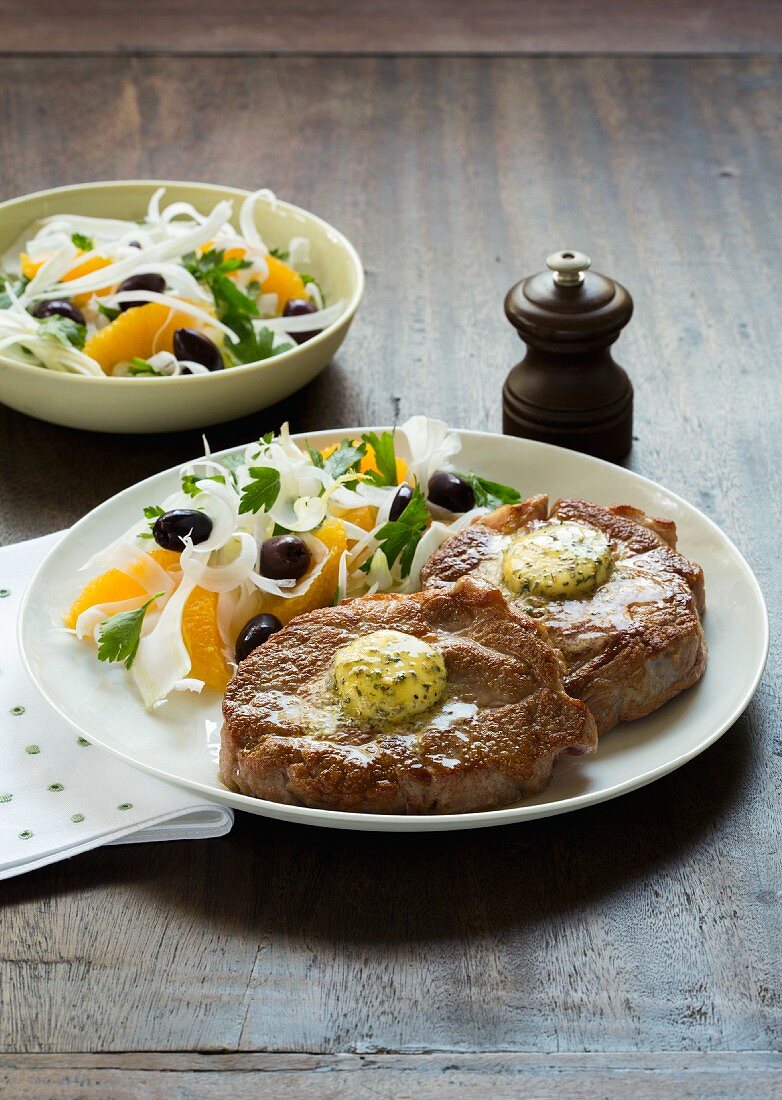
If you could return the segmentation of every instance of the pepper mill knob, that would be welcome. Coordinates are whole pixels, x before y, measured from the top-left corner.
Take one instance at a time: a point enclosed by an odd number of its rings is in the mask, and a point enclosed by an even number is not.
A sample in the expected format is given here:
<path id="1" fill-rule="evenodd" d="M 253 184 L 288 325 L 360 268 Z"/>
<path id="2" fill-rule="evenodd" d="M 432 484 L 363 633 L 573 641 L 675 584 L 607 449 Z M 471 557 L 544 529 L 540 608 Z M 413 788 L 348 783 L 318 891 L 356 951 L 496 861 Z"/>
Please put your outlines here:
<path id="1" fill-rule="evenodd" d="M 531 276 L 512 286 L 505 299 L 505 313 L 527 346 L 527 356 L 509 372 L 503 391 L 503 432 L 559 445 L 615 461 L 625 458 L 632 444 L 633 389 L 627 374 L 614 360 L 609 349 L 632 316 L 633 301 L 626 289 L 615 280 L 591 270 L 590 257 L 574 250 L 564 250 L 547 257 L 547 270 Z"/>
<path id="2" fill-rule="evenodd" d="M 578 286 L 584 282 L 584 272 L 591 267 L 591 259 L 584 253 L 572 251 L 560 251 L 549 256 L 546 261 L 547 266 L 553 273 L 554 282 L 560 286 Z"/>

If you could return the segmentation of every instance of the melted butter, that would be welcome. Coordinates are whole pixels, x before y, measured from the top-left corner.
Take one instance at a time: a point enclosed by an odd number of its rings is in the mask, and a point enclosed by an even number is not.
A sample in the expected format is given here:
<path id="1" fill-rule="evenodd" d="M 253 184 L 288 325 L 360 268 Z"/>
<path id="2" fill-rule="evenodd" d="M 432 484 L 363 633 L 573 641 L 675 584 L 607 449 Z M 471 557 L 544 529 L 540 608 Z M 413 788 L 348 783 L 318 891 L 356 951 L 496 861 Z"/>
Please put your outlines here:
<path id="1" fill-rule="evenodd" d="M 660 607 L 666 602 L 664 589 L 661 584 L 646 576 L 625 574 L 620 566 L 612 579 L 612 583 L 599 590 L 590 602 L 589 613 L 590 620 L 597 629 L 604 623 L 620 631 L 633 627 L 632 607 L 652 604 Z M 582 624 L 584 616 L 584 606 L 581 600 L 566 600 L 551 605 L 545 622 L 553 628 L 566 628 L 572 624 Z"/>
<path id="2" fill-rule="evenodd" d="M 421 714 L 438 704 L 446 692 L 447 676 L 442 655 L 435 647 L 417 637 L 394 630 L 379 630 L 358 638 L 338 650 L 333 664 L 333 679 L 335 690 L 344 712 L 359 721 L 397 723 Z"/>
<path id="3" fill-rule="evenodd" d="M 550 521 L 537 527 L 518 534 L 509 541 L 502 555 L 501 565 L 504 584 L 514 595 L 551 600 L 587 597 L 607 581 L 611 574 L 613 563 L 608 540 L 603 532 L 587 525 L 571 521 Z"/>

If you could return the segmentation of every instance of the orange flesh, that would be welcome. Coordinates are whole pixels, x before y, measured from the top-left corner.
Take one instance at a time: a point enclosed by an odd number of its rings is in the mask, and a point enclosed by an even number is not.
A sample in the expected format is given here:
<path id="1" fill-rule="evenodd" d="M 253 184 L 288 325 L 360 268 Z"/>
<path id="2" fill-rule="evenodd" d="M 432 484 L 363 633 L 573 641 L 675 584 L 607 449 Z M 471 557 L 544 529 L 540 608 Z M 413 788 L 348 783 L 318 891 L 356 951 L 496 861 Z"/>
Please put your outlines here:
<path id="1" fill-rule="evenodd" d="M 146 359 L 160 351 L 173 352 L 173 333 L 179 328 L 188 326 L 193 321 L 188 316 L 160 303 L 152 302 L 126 311 L 104 328 L 95 333 L 85 343 L 83 351 L 97 361 L 105 372 L 109 373 L 117 363 L 130 360 L 136 357 Z"/>
<path id="2" fill-rule="evenodd" d="M 230 669 L 225 659 L 217 622 L 217 594 L 196 586 L 186 601 L 182 619 L 182 636 L 192 661 L 189 676 L 202 680 L 209 686 L 223 691 L 230 678 Z M 66 626 L 74 630 L 79 614 L 98 604 L 117 602 L 146 595 L 146 589 L 131 575 L 115 568 L 90 580 L 72 605 L 64 619 Z M 167 571 L 178 570 L 180 554 L 157 547 L 149 553 Z"/>
<path id="3" fill-rule="evenodd" d="M 277 316 L 281 315 L 287 301 L 292 298 L 308 299 L 306 288 L 301 276 L 294 270 L 284 263 L 271 255 L 267 255 L 268 275 L 261 287 L 262 294 L 275 293 L 277 297 Z"/>
<path id="4" fill-rule="evenodd" d="M 223 654 L 223 646 L 217 624 L 217 610 L 218 594 L 197 586 L 185 602 L 182 621 L 182 635 L 192 663 L 189 676 L 203 681 L 210 687 L 223 692 L 232 674 Z"/>

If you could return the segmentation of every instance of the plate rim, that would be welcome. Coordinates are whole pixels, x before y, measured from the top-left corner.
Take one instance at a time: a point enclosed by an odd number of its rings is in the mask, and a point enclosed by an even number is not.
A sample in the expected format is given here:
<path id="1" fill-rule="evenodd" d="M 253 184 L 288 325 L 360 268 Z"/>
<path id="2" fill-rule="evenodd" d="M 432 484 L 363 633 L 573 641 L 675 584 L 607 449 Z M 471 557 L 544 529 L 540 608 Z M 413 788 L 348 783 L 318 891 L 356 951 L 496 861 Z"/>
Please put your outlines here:
<path id="1" fill-rule="evenodd" d="M 643 787 L 678 769 L 708 749 L 738 720 L 754 697 L 767 663 L 770 641 L 769 615 L 763 593 L 753 569 L 728 535 L 707 515 L 676 492 L 646 476 L 605 460 L 550 444 L 481 430 L 452 427 L 459 435 L 520 443 L 535 449 L 577 456 L 579 460 L 601 469 L 620 470 L 632 480 L 664 492 L 669 498 L 695 512 L 717 538 L 727 543 L 739 561 L 757 600 L 762 620 L 761 656 L 751 682 L 729 714 L 717 723 L 715 730 L 698 744 L 647 771 L 600 790 L 536 805 L 520 805 L 456 814 L 432 815 L 374 814 L 277 803 L 175 776 L 138 760 L 97 738 L 54 701 L 32 666 L 24 642 L 25 621 L 38 580 L 60 548 L 60 540 L 47 553 L 28 582 L 18 609 L 16 638 L 25 671 L 44 700 L 73 729 L 134 768 L 179 787 L 197 791 L 205 797 L 260 816 L 316 826 L 357 831 L 412 832 L 445 831 L 515 824 L 575 811 L 616 798 Z M 64 538 L 80 530 L 97 512 L 150 482 L 178 470 L 192 458 L 134 483 L 93 507 L 65 532 Z M 325 429 L 293 434 L 292 438 L 327 442 L 367 432 L 389 430 L 388 426 L 375 425 Z M 238 452 L 249 444 L 241 444 L 211 454 L 217 459 Z"/>

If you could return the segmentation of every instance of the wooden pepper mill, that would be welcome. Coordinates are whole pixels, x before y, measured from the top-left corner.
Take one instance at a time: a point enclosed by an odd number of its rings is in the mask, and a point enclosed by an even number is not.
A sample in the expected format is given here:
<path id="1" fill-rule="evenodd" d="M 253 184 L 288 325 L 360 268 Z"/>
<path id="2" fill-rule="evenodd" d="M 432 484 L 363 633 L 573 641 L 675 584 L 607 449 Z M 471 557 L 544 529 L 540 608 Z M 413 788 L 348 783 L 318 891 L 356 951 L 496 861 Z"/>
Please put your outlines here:
<path id="1" fill-rule="evenodd" d="M 513 286 L 505 298 L 505 313 L 529 349 L 524 359 L 510 371 L 503 389 L 503 432 L 550 443 L 618 462 L 629 453 L 632 441 L 633 389 L 627 374 L 613 359 L 609 349 L 632 316 L 633 302 L 626 288 L 606 276 L 588 270 L 592 262 L 586 254 L 568 250 L 554 253 L 546 260 L 549 270 L 532 275 Z"/>

